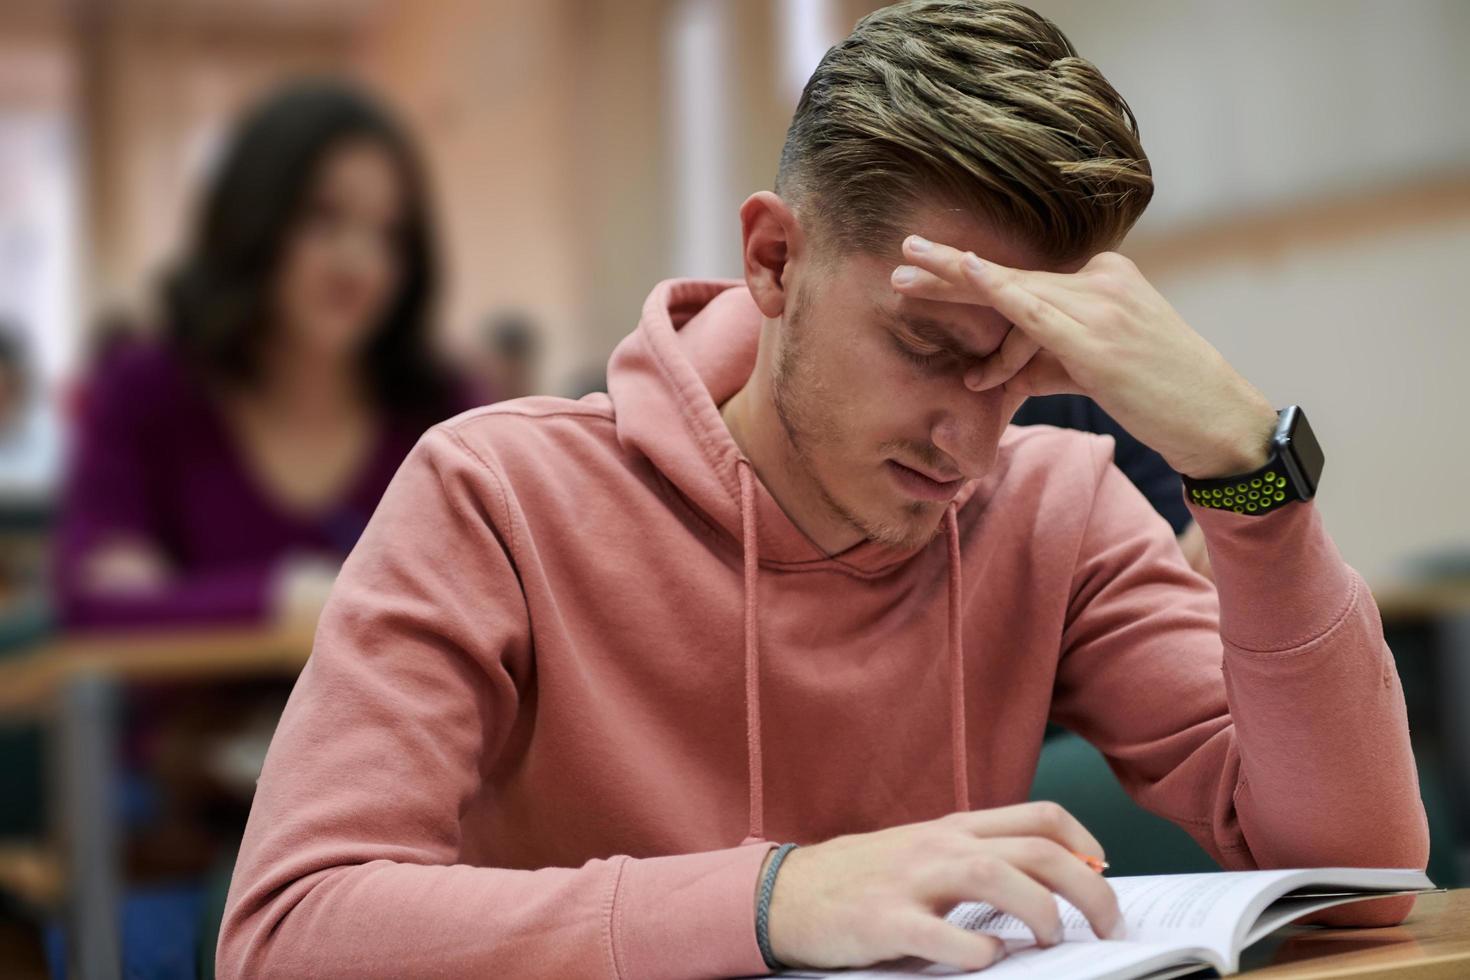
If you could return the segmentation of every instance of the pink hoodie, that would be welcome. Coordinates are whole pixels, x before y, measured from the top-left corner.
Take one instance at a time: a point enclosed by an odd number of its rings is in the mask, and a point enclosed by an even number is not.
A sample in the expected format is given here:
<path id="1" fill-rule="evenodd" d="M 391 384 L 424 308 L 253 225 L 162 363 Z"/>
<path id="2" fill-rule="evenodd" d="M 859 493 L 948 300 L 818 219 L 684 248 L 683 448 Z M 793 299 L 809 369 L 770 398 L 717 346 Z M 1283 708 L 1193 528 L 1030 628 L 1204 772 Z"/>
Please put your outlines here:
<path id="1" fill-rule="evenodd" d="M 1110 462 L 1111 439 L 1045 428 L 1007 430 L 993 471 L 961 491 L 933 542 L 905 552 L 868 542 L 827 558 L 783 515 L 725 429 L 716 406 L 741 386 L 753 367 L 760 317 L 746 290 L 730 282 L 663 282 L 610 362 L 610 397 L 521 399 L 468 412 L 429 431 L 400 470 L 342 573 L 267 758 L 234 878 L 217 951 L 221 977 L 710 977 L 766 973 L 754 936 L 755 879 L 771 841 L 807 842 L 1026 800 L 1048 719 L 1077 731 L 1105 752 L 1126 787 L 1144 806 L 1181 824 L 1227 868 L 1333 865 L 1424 867 L 1428 840 L 1397 677 L 1368 588 L 1340 558 L 1311 504 L 1256 518 L 1199 509 L 1220 593 L 1187 568 L 1166 524 Z M 1397 922 L 1409 900 L 1358 905 L 1357 922 Z"/>

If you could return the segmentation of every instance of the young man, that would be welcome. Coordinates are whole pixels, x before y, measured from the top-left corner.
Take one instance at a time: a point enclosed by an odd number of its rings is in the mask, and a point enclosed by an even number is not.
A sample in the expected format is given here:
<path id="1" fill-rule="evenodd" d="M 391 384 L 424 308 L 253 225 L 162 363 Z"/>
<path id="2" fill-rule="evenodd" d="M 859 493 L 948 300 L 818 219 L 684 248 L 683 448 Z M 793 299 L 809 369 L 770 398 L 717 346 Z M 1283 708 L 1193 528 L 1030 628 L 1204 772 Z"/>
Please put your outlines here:
<path id="1" fill-rule="evenodd" d="M 430 431 L 403 467 L 342 573 L 265 765 L 222 927 L 218 965 L 227 976 L 715 977 L 765 972 L 769 963 L 842 967 L 911 954 L 974 969 L 1000 954 L 995 942 L 942 921 L 958 900 L 990 900 L 1054 942 L 1060 893 L 1109 936 L 1119 923 L 1112 889 L 1071 853 L 1101 854 L 1099 842 L 1055 805 L 1024 804 L 1048 718 L 1092 740 L 1139 803 L 1178 822 L 1227 868 L 1329 865 L 1425 866 L 1427 838 L 1398 680 L 1369 591 L 1335 551 L 1309 498 L 1316 476 L 1305 430 L 1273 449 L 1276 412 L 1113 249 L 1143 210 L 1152 184 L 1128 106 L 1048 21 L 1010 2 L 931 0 L 882 9 L 827 55 L 800 100 L 773 192 L 756 193 L 742 206 L 745 282 L 663 282 L 609 364 L 610 396 L 519 400 L 465 414 Z M 1241 514 L 1191 503 L 1217 573 L 1218 593 L 1187 568 L 1168 526 L 1112 465 L 1108 438 L 1006 425 L 1023 397 L 1062 390 L 1084 392 L 1187 477 L 1239 493 Z M 801 843 L 777 869 L 762 950 L 755 920 L 762 871 L 779 842 Z M 1398 922 L 1409 899 L 1352 906 L 1327 922 Z M 1286 453 L 1292 479 L 1257 470 Z"/>

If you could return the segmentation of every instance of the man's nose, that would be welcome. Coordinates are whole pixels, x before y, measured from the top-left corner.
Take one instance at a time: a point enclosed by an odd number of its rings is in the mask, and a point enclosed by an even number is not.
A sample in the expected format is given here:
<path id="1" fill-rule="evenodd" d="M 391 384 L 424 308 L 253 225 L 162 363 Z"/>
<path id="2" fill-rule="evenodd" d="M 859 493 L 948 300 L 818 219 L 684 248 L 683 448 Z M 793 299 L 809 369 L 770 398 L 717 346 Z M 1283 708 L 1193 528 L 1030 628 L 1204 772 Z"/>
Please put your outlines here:
<path id="1" fill-rule="evenodd" d="M 983 392 L 970 392 L 958 379 L 955 383 L 963 394 L 949 400 L 931 428 L 930 437 L 935 447 L 951 459 L 961 472 L 970 477 L 978 476 L 985 468 L 1001 431 L 1008 420 L 1001 417 L 1004 412 L 1004 394 L 999 388 Z"/>

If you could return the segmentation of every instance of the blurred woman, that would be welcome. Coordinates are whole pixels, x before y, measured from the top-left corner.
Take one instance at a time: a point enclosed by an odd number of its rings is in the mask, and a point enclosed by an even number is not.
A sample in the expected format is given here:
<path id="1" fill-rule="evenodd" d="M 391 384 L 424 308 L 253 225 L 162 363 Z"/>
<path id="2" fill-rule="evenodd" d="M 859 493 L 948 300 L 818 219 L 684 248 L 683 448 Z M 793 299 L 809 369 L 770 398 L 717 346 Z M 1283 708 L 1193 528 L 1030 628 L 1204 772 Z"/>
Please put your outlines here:
<path id="1" fill-rule="evenodd" d="M 424 179 L 407 136 L 384 111 L 361 94 L 337 83 L 315 82 L 287 87 L 248 112 L 206 191 L 190 250 L 165 287 L 166 328 L 158 342 L 127 347 L 104 360 L 89 385 L 62 507 L 56 578 L 60 618 L 68 626 L 268 621 L 312 616 L 398 465 L 424 428 L 476 402 L 437 365 L 430 351 L 428 315 L 436 279 Z"/>

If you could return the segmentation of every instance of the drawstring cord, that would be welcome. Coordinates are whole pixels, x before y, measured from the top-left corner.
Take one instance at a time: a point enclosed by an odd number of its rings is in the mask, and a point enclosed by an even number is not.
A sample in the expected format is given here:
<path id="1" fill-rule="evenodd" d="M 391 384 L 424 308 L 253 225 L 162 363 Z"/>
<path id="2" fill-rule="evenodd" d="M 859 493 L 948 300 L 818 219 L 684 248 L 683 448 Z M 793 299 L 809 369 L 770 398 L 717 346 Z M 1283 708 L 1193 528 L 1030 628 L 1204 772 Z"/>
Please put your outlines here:
<path id="1" fill-rule="evenodd" d="M 948 637 L 950 668 L 951 736 L 954 771 L 954 807 L 956 811 L 969 810 L 967 740 L 966 735 L 965 691 L 961 606 L 962 594 L 960 539 L 958 525 L 957 504 L 951 502 L 945 514 L 949 556 Z"/>
<path id="2" fill-rule="evenodd" d="M 746 842 L 763 840 L 763 774 L 760 709 L 758 630 L 758 558 L 754 477 L 750 463 L 742 458 L 738 464 L 741 512 L 744 592 L 744 624 L 746 721 L 747 735 L 749 823 Z"/>

